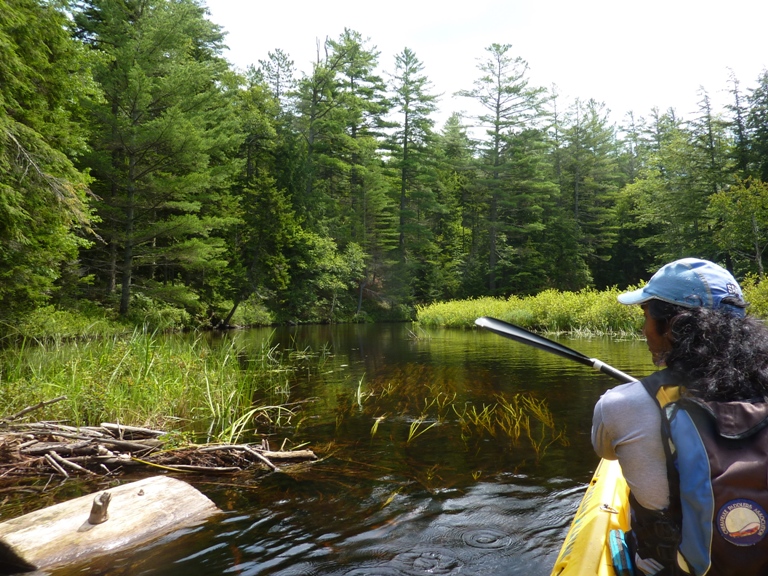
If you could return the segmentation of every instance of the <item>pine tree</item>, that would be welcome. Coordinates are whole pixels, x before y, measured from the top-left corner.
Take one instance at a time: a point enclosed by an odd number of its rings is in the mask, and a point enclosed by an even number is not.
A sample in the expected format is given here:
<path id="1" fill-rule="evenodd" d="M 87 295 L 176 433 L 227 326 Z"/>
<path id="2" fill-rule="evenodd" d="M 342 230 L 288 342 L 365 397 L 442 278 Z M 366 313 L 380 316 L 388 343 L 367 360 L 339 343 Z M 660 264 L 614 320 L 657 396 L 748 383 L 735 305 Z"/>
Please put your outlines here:
<path id="1" fill-rule="evenodd" d="M 748 112 L 745 95 L 742 93 L 739 82 L 735 75 L 732 71 L 730 77 L 731 88 L 730 92 L 733 97 L 733 102 L 725 107 L 731 114 L 730 128 L 734 138 L 733 152 L 735 168 L 740 178 L 747 178 L 749 174 L 749 148 L 747 132 L 747 120 Z"/>
<path id="2" fill-rule="evenodd" d="M 295 94 L 297 86 L 295 75 L 296 70 L 293 62 L 287 53 L 280 49 L 277 49 L 273 52 L 268 52 L 268 60 L 259 60 L 259 66 L 258 70 L 251 68 L 248 73 L 253 77 L 257 76 L 267 85 L 273 96 L 279 102 L 284 111 L 289 111 L 291 108 L 291 100 Z"/>
<path id="3" fill-rule="evenodd" d="M 0 320 L 5 321 L 50 300 L 62 275 L 69 275 L 72 281 L 79 280 L 78 249 L 86 243 L 78 235 L 79 231 L 89 232 L 91 216 L 86 196 L 87 177 L 73 166 L 72 161 L 86 150 L 86 135 L 79 118 L 79 103 L 99 96 L 87 69 L 91 63 L 69 35 L 70 23 L 64 13 L 56 9 L 52 3 L 43 3 L 33 0 L 0 0 L 0 44 L 3 48 L 0 60 Z"/>
<path id="4" fill-rule="evenodd" d="M 616 239 L 615 202 L 622 176 L 619 170 L 617 145 L 614 128 L 608 121 L 608 113 L 603 104 L 590 100 L 586 103 L 577 100 L 570 110 L 568 126 L 564 133 L 564 149 L 563 172 L 561 193 L 572 215 L 573 221 L 578 231 L 575 241 L 580 246 L 580 256 L 592 272 L 593 278 L 601 285 L 611 284 L 611 279 L 606 277 L 602 263 L 610 259 L 611 248 Z"/>
<path id="5" fill-rule="evenodd" d="M 509 206 L 514 203 L 516 194 L 514 177 L 509 170 L 515 165 L 508 161 L 514 157 L 507 149 L 514 144 L 514 139 L 530 128 L 535 128 L 535 120 L 541 116 L 542 89 L 530 87 L 527 77 L 528 64 L 520 57 L 514 58 L 510 55 L 511 45 L 493 44 L 486 49 L 487 57 L 478 66 L 482 76 L 475 81 L 473 90 L 458 92 L 462 96 L 472 98 L 478 102 L 485 111 L 476 118 L 486 130 L 486 138 L 480 146 L 482 156 L 478 168 L 483 175 L 476 183 L 483 192 L 487 209 L 483 232 L 487 235 L 486 253 L 488 260 L 487 268 L 488 288 L 491 293 L 497 293 L 497 266 L 500 253 L 506 250 L 504 233 L 507 226 L 519 226 L 540 227 L 540 222 L 536 219 L 525 222 L 503 222 L 502 208 L 505 203 L 504 213 L 521 216 L 526 210 L 510 211 Z M 527 216 L 536 215 L 536 211 L 528 210 Z M 526 203 L 530 201 L 523 195 L 521 199 Z"/>
<path id="6" fill-rule="evenodd" d="M 434 234 L 439 216 L 446 210 L 439 200 L 435 159 L 436 149 L 433 128 L 434 122 L 430 116 L 436 109 L 437 96 L 430 93 L 431 84 L 423 72 L 423 64 L 411 49 L 406 48 L 395 56 L 395 70 L 392 76 L 392 84 L 395 125 L 391 140 L 391 166 L 397 171 L 399 216 L 398 235 L 399 265 L 405 275 L 412 278 L 411 285 L 412 296 L 418 301 L 434 299 L 433 287 L 441 286 L 442 276 Z"/>
<path id="7" fill-rule="evenodd" d="M 748 158 L 748 175 L 758 179 L 763 182 L 768 182 L 768 71 L 764 71 L 759 77 L 757 86 L 751 89 L 747 99 L 748 103 L 747 126 L 747 136 L 748 142 L 747 147 L 749 151 Z"/>
<path id="8" fill-rule="evenodd" d="M 233 169 L 228 159 L 239 137 L 227 98 L 236 91 L 222 55 L 222 32 L 205 18 L 204 9 L 192 0 L 87 0 L 76 15 L 80 35 L 89 47 L 106 55 L 94 73 L 105 94 L 105 102 L 94 105 L 94 153 L 86 159 L 96 180 L 93 187 L 99 196 L 100 231 L 109 249 L 90 252 L 90 263 L 109 294 L 115 290 L 119 278 L 121 285 L 119 313 L 127 315 L 133 291 L 190 308 L 195 312 L 205 313 L 196 302 L 202 293 L 187 290 L 225 267 L 224 242 L 217 232 L 233 221 L 227 213 L 226 183 Z"/>

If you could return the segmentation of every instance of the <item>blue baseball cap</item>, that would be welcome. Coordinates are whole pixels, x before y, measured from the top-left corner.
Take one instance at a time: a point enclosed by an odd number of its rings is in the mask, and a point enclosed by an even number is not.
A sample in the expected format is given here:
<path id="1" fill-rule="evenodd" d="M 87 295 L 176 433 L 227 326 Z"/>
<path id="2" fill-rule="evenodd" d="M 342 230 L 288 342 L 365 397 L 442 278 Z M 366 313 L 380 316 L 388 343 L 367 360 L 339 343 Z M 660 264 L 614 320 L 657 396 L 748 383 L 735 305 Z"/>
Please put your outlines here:
<path id="1" fill-rule="evenodd" d="M 641 304 L 652 299 L 657 299 L 672 304 L 690 308 L 702 307 L 727 311 L 738 316 L 744 316 L 746 304 L 739 284 L 727 270 L 709 261 L 695 258 L 684 258 L 665 265 L 656 272 L 644 287 L 618 296 L 618 302 L 629 305 Z M 721 302 L 728 297 L 736 298 L 743 306 Z"/>

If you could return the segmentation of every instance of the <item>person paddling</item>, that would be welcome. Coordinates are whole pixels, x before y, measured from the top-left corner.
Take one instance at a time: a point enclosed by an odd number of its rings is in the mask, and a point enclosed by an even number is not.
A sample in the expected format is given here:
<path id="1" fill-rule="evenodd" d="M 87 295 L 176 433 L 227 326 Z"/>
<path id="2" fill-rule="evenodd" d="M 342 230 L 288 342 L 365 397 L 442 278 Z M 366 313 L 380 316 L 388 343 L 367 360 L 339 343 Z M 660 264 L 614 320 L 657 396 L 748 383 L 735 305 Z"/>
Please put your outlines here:
<path id="1" fill-rule="evenodd" d="M 661 267 L 644 287 L 618 296 L 621 304 L 642 306 L 645 317 L 643 330 L 654 364 L 663 369 L 640 381 L 622 384 L 606 392 L 595 405 L 591 440 L 598 456 L 612 460 L 618 459 L 630 490 L 631 526 L 627 541 L 634 554 L 637 573 L 649 575 L 693 574 L 701 576 L 768 574 L 768 357 L 768 328 L 761 322 L 745 315 L 745 301 L 739 284 L 727 270 L 707 260 L 684 258 Z"/>

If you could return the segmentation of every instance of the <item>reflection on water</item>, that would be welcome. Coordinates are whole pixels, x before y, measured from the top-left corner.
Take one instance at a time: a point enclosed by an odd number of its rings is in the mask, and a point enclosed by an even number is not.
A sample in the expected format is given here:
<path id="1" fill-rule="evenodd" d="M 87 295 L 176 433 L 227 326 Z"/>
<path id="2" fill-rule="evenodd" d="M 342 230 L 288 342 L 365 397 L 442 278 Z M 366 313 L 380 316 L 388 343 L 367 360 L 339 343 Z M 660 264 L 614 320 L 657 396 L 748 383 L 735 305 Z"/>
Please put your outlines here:
<path id="1" fill-rule="evenodd" d="M 256 478 L 246 474 L 219 478 L 185 478 L 216 502 L 225 513 L 202 526 L 177 532 L 140 550 L 75 570 L 58 570 L 55 574 L 185 574 L 396 576 L 439 574 L 547 575 L 597 460 L 588 441 L 593 402 L 614 382 L 582 366 L 478 330 L 424 330 L 410 331 L 408 325 L 304 327 L 274 331 L 258 330 L 234 334 L 247 349 L 260 350 L 263 339 L 269 336 L 280 350 L 317 350 L 325 346 L 331 352 L 318 369 L 299 370 L 286 378 L 286 401 L 304 402 L 290 429 L 271 438 L 273 446 L 287 436 L 292 443 L 308 442 L 322 460 Z M 591 357 L 599 358 L 626 372 L 641 375 L 652 370 L 643 341 L 616 342 L 602 338 L 563 342 Z M 515 438 L 514 423 L 489 425 L 494 408 L 500 414 L 518 408 L 519 432 Z"/>

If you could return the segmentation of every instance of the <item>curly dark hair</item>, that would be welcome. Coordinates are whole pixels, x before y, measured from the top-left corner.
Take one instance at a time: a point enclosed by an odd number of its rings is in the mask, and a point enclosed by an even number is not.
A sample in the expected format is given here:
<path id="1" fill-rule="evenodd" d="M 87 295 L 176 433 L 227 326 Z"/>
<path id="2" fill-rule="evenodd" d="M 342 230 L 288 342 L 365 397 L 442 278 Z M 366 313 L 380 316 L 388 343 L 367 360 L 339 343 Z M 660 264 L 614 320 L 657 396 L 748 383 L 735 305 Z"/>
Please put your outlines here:
<path id="1" fill-rule="evenodd" d="M 650 300 L 648 304 L 648 312 L 656 321 L 661 334 L 669 330 L 672 349 L 664 357 L 667 366 L 684 380 L 687 389 L 704 400 L 728 401 L 768 399 L 768 327 L 756 318 L 738 316 L 728 312 L 703 308 L 689 308 L 673 305 L 657 300 Z M 736 306 L 743 307 L 744 303 L 736 302 Z"/>

